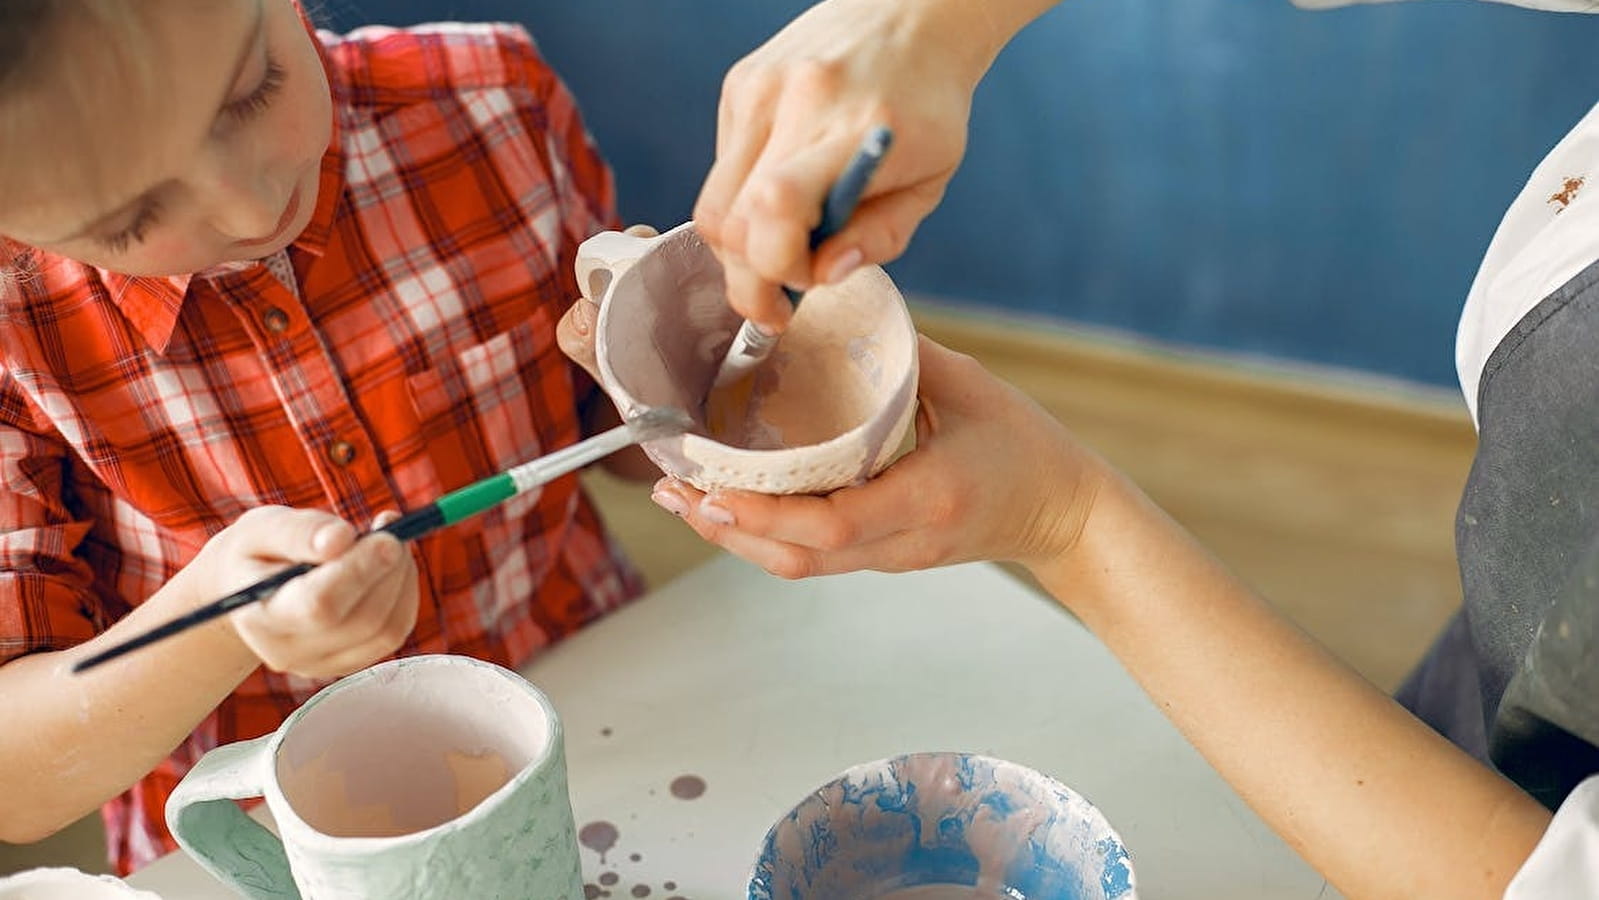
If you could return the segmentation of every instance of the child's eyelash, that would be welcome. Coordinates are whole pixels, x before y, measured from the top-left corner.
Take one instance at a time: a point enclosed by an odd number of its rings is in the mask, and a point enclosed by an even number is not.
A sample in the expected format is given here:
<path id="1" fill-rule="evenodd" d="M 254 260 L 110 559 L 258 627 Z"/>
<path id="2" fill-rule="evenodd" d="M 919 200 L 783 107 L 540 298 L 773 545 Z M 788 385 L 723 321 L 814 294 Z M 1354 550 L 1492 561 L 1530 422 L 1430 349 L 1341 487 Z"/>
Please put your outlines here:
<path id="1" fill-rule="evenodd" d="M 158 205 L 151 203 L 142 207 L 131 224 L 117 233 L 102 239 L 102 244 L 115 255 L 126 252 L 133 244 L 142 243 L 149 228 L 157 224 L 160 209 Z"/>
<path id="2" fill-rule="evenodd" d="M 286 71 L 275 59 L 268 55 L 265 74 L 261 82 L 250 95 L 226 105 L 223 110 L 224 114 L 235 121 L 247 121 L 264 110 L 284 83 Z"/>

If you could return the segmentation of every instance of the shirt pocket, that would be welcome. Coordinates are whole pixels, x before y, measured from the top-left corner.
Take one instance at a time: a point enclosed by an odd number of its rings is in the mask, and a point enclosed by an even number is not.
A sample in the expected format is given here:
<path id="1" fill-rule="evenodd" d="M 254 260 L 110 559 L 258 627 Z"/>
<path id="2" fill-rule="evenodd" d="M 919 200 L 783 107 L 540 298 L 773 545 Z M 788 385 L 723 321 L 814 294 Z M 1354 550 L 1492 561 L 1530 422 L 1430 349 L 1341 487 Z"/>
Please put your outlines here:
<path id="1" fill-rule="evenodd" d="M 577 441 L 579 430 L 571 365 L 556 345 L 554 317 L 550 309 L 540 307 L 516 325 L 480 343 L 459 349 L 447 347 L 434 358 L 430 367 L 407 375 L 407 388 L 416 413 L 422 439 L 441 490 L 450 492 Z M 506 501 L 492 518 L 514 522 L 534 510 L 543 492 L 537 489 Z"/>

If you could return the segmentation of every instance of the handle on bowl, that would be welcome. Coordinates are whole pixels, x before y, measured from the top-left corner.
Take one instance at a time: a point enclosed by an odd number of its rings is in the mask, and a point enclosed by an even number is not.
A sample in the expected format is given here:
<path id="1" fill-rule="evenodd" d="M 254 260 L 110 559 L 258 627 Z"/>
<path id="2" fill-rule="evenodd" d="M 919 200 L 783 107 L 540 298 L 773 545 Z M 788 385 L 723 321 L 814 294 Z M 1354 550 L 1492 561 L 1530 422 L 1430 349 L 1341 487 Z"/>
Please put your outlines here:
<path id="1" fill-rule="evenodd" d="M 602 303 L 616 277 L 623 273 L 641 258 L 658 238 L 638 236 L 615 231 L 597 233 L 584 241 L 578 248 L 575 269 L 580 291 L 584 297 L 598 304 Z"/>
<path id="2" fill-rule="evenodd" d="M 208 871 L 254 900 L 299 900 L 300 894 L 293 881 L 285 851 L 279 839 L 244 812 L 234 800 L 262 796 L 263 775 L 269 762 L 268 745 L 272 735 L 219 747 L 206 754 L 183 779 L 168 800 L 165 810 L 167 824 L 181 846 Z"/>

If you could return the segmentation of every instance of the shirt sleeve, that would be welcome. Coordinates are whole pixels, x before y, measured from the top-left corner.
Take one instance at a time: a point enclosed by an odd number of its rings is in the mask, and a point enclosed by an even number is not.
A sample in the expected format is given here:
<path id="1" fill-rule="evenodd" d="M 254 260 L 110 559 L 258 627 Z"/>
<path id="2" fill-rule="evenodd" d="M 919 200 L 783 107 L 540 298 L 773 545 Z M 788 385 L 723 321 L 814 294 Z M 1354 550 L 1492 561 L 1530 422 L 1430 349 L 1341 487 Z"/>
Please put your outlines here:
<path id="1" fill-rule="evenodd" d="M 73 553 L 89 531 L 91 523 L 75 519 L 64 501 L 69 454 L 63 442 L 51 431 L 34 427 L 29 405 L 7 373 L 0 370 L 0 665 L 27 653 L 64 649 L 87 640 L 100 631 L 92 611 L 96 609 L 90 567 Z"/>
<path id="2" fill-rule="evenodd" d="M 560 249 L 558 265 L 570 299 L 577 300 L 578 292 L 574 269 L 578 245 L 597 232 L 620 229 L 612 173 L 585 125 L 574 96 L 549 64 L 540 56 L 531 37 L 520 28 L 512 28 L 503 45 L 516 79 L 526 85 L 528 102 L 518 104 L 516 112 L 528 134 L 541 138 L 556 197 L 556 205 L 566 239 Z M 586 372 L 574 363 L 571 367 L 576 399 L 583 415 L 592 403 L 600 400 L 598 388 Z"/>
<path id="3" fill-rule="evenodd" d="M 1503 900 L 1588 900 L 1599 895 L 1599 776 L 1593 776 L 1582 782 L 1560 806 L 1541 840 L 1506 890 Z"/>
<path id="4" fill-rule="evenodd" d="M 585 125 L 573 95 L 548 63 L 539 54 L 530 35 L 520 28 L 507 28 L 501 43 L 513 81 L 526 87 L 525 101 L 518 104 L 516 112 L 526 132 L 542 142 L 561 215 L 561 221 L 574 246 L 598 231 L 619 228 L 612 174 Z"/>

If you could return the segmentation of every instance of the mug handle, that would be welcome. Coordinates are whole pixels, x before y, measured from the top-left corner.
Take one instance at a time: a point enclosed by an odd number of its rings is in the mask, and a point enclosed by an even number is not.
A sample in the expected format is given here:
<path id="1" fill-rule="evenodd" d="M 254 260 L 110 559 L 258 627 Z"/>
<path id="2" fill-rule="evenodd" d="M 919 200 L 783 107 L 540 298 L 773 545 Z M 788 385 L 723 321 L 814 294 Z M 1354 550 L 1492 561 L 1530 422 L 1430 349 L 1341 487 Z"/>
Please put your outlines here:
<path id="1" fill-rule="evenodd" d="M 229 744 L 209 751 L 187 774 L 168 799 L 165 809 L 167 825 L 181 846 L 214 876 L 239 890 L 253 900 L 299 900 L 301 895 L 294 883 L 281 840 L 248 815 L 233 800 L 262 797 L 263 767 L 267 762 L 268 743 L 273 733 L 256 739 Z"/>
<path id="2" fill-rule="evenodd" d="M 602 304 L 616 278 L 638 261 L 659 238 L 637 236 L 618 231 L 608 231 L 595 234 L 584 241 L 578 248 L 575 269 L 579 288 L 583 297 L 597 304 Z"/>

